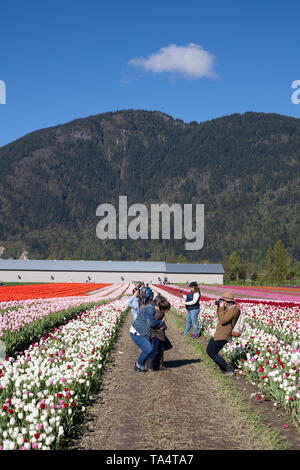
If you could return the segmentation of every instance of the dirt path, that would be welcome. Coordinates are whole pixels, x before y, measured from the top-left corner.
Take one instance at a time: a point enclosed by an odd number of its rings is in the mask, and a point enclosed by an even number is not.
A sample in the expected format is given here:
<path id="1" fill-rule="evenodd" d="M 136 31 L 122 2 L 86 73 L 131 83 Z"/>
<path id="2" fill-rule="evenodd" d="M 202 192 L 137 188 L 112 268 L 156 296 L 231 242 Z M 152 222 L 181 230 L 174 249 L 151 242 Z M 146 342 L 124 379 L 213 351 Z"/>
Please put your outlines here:
<path id="1" fill-rule="evenodd" d="M 110 450 L 148 450 L 159 449 L 163 450 L 210 449 L 263 449 L 265 445 L 249 425 L 244 417 L 222 395 L 220 387 L 207 368 L 195 355 L 194 350 L 179 333 L 171 313 L 168 320 L 168 336 L 175 347 L 165 353 L 165 360 L 169 370 L 152 373 L 137 373 L 132 369 L 140 351 L 130 338 L 129 333 L 131 322 L 131 314 L 129 313 L 122 327 L 119 338 L 103 378 L 103 385 L 93 405 L 87 413 L 80 437 L 72 440 L 69 444 L 69 449 Z"/>

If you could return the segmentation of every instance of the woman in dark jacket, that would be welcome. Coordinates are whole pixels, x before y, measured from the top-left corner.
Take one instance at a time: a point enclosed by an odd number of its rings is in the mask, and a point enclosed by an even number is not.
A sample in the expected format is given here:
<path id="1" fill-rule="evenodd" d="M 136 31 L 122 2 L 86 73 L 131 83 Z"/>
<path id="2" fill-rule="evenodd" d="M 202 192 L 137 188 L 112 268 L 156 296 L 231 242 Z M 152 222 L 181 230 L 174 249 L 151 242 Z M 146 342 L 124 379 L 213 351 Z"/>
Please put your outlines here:
<path id="1" fill-rule="evenodd" d="M 151 333 L 150 335 L 151 341 L 155 355 L 153 362 L 154 367 L 155 371 L 160 369 L 163 370 L 167 369 L 164 363 L 163 359 L 165 347 L 167 339 L 165 332 L 167 327 L 164 329 L 151 328 Z M 158 320 L 162 319 L 166 313 L 159 311 L 155 311 L 155 319 Z"/>
<path id="2" fill-rule="evenodd" d="M 166 343 L 168 340 L 165 333 L 167 327 L 164 329 L 151 328 L 150 338 L 155 352 L 155 356 L 153 362 L 155 370 L 159 370 L 160 369 L 165 370 L 166 368 L 163 361 L 163 357 Z M 152 303 L 154 306 L 162 300 L 166 298 L 161 295 L 162 294 L 157 294 L 155 298 Z M 159 310 L 156 310 L 155 315 L 155 320 L 161 320 L 165 314 Z"/>
<path id="3" fill-rule="evenodd" d="M 164 321 L 166 316 L 163 316 L 162 320 L 155 320 L 155 312 L 166 312 L 170 309 L 171 305 L 166 299 L 162 299 L 155 305 L 151 304 L 141 309 L 139 316 L 136 319 L 130 329 L 130 335 L 132 339 L 142 351 L 133 369 L 137 372 L 145 371 L 145 364 L 148 359 L 148 371 L 154 371 L 153 366 L 153 360 L 155 357 L 156 353 L 150 340 L 151 328 L 158 328 L 165 329 L 166 327 Z"/>

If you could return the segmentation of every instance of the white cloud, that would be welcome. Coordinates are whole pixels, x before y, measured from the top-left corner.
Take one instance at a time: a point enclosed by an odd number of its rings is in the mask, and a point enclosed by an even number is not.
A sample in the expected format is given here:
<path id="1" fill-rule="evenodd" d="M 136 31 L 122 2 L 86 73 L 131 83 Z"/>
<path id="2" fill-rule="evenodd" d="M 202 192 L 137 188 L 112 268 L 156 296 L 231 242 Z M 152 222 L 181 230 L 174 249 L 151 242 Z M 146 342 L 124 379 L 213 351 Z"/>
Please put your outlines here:
<path id="1" fill-rule="evenodd" d="M 190 79 L 196 79 L 205 77 L 216 78 L 217 76 L 213 69 L 215 57 L 207 51 L 200 45 L 191 43 L 187 46 L 177 46 L 174 44 L 162 48 L 157 52 L 147 57 L 149 58 L 138 57 L 131 59 L 128 64 L 136 67 L 140 67 L 147 71 L 151 71 L 155 73 L 170 72 L 168 73 L 178 74 Z"/>

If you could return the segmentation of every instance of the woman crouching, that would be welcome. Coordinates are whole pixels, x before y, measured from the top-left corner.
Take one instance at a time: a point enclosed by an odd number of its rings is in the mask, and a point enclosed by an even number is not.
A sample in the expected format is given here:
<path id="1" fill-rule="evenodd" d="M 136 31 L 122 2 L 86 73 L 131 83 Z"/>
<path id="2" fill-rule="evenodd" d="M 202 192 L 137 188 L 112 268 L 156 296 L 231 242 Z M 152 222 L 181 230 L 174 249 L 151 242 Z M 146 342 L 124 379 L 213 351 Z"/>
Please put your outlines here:
<path id="1" fill-rule="evenodd" d="M 142 372 L 146 370 L 145 367 L 146 362 L 148 359 L 148 371 L 153 372 L 154 370 L 153 365 L 153 361 L 157 353 L 150 339 L 151 332 L 151 328 L 164 330 L 166 328 L 165 319 L 165 314 L 171 307 L 170 303 L 164 298 L 155 304 L 151 304 L 141 309 L 140 313 L 134 322 L 130 329 L 130 336 L 137 346 L 141 349 L 141 353 L 134 366 L 134 370 L 137 372 Z M 162 319 L 158 320 L 155 319 L 155 314 L 159 312 L 163 314 Z"/>

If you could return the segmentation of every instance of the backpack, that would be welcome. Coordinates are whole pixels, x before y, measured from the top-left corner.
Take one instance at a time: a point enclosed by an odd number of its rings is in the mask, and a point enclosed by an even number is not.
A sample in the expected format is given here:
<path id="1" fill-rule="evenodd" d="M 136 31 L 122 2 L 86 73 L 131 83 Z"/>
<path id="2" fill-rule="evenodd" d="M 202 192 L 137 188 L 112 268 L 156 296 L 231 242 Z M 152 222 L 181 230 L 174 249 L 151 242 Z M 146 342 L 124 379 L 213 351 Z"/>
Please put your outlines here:
<path id="1" fill-rule="evenodd" d="M 240 337 L 245 331 L 246 329 L 245 316 L 241 311 L 238 319 L 232 331 L 232 336 L 236 337 Z"/>

